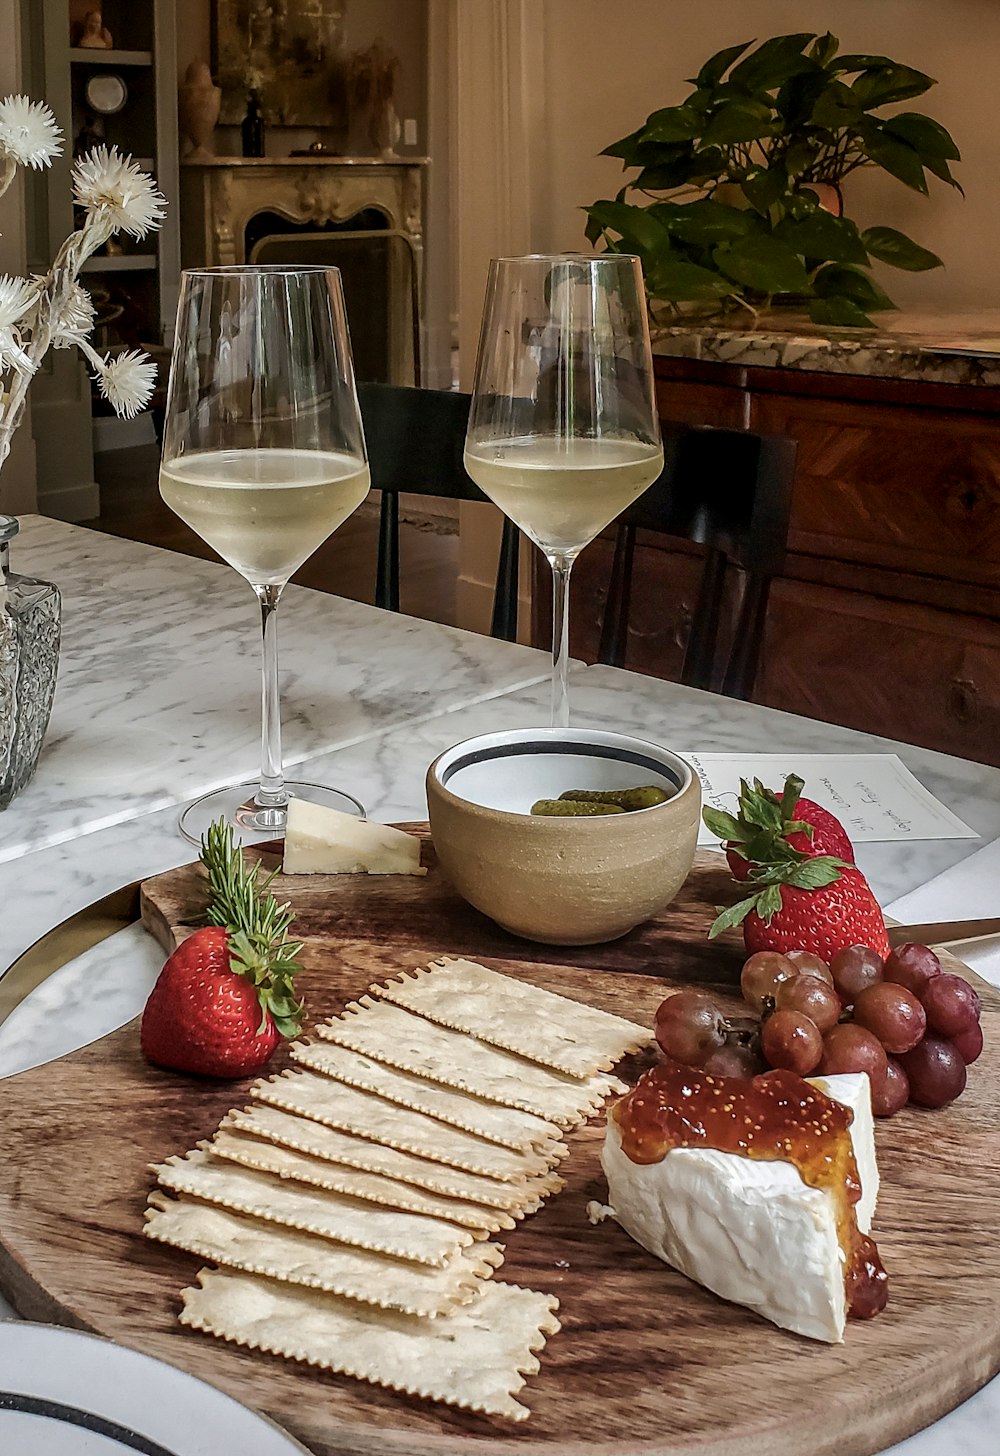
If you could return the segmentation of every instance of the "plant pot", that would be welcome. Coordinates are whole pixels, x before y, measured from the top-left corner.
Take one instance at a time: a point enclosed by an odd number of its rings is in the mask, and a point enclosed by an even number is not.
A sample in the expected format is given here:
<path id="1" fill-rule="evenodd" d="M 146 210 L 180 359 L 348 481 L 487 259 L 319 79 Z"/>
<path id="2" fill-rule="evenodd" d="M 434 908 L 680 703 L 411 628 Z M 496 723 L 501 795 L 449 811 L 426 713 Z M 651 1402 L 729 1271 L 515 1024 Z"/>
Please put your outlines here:
<path id="1" fill-rule="evenodd" d="M 31 779 L 36 769 L 50 715 L 56 684 L 60 638 L 60 593 L 53 584 L 11 572 L 8 565 L 9 543 L 19 529 L 14 517 L 0 515 L 0 810 L 4 810 Z"/>

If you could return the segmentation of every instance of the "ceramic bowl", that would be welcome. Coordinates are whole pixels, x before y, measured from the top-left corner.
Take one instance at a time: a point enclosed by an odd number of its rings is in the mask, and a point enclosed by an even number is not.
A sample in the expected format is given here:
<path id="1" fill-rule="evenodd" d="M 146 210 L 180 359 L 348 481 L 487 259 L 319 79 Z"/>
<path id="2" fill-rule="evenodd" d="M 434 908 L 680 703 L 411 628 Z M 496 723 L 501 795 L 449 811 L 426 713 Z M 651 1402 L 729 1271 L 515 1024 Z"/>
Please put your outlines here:
<path id="1" fill-rule="evenodd" d="M 527 729 L 485 735 L 460 743 L 438 757 L 427 772 L 427 796 L 433 841 L 443 872 L 463 898 L 508 931 L 530 940 L 563 945 L 595 944 L 618 938 L 671 903 L 692 868 L 702 800 L 698 778 L 681 758 L 663 747 L 613 732 L 579 729 Z M 587 818 L 531 816 L 531 804 L 571 789 L 618 789 L 655 784 L 672 793 L 665 803 L 640 811 Z"/>

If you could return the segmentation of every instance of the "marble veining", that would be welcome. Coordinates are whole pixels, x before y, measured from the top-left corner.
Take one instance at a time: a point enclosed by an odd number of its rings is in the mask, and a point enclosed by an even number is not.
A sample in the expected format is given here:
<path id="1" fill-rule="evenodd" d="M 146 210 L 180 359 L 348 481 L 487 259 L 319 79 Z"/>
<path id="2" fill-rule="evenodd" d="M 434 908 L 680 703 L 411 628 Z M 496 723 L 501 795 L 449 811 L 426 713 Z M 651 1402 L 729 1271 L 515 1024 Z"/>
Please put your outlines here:
<path id="1" fill-rule="evenodd" d="M 229 568 L 36 517 L 26 517 L 17 541 L 17 567 L 57 582 L 63 593 L 63 642 L 55 703 L 37 774 L 27 789 L 0 817 L 0 862 L 192 798 L 213 788 L 254 777 L 260 761 L 259 614 L 249 587 Z M 312 756 L 398 725 L 538 681 L 548 673 L 548 654 L 301 588 L 289 587 L 280 610 L 283 742 L 286 770 Z"/>
<path id="2" fill-rule="evenodd" d="M 662 324 L 652 331 L 653 354 L 749 367 L 782 368 L 824 373 L 901 379 L 955 385 L 1000 386 L 1000 310 L 986 310 L 968 314 L 935 315 L 888 312 L 875 315 L 875 329 L 830 328 L 813 324 L 803 315 L 767 314 L 752 326 L 745 315 Z"/>

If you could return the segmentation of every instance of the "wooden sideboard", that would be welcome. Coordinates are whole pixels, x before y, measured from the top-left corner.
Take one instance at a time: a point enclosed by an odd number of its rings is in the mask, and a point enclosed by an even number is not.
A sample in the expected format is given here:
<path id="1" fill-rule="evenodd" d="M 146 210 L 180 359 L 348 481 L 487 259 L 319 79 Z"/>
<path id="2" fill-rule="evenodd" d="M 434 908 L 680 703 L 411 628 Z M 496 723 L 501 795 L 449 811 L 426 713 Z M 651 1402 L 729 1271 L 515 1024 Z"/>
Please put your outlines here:
<path id="1" fill-rule="evenodd" d="M 799 444 L 788 563 L 772 590 L 763 655 L 754 698 L 763 704 L 1000 766 L 1000 386 L 947 384 L 656 356 L 657 391 L 662 418 L 790 436 Z M 695 549 L 646 535 L 637 547 L 627 667 L 666 678 L 677 678 L 700 566 Z M 571 651 L 591 662 L 595 659 L 611 556 L 611 531 L 582 554 L 575 571 Z M 535 638 L 545 641 L 546 592 L 539 590 Z"/>

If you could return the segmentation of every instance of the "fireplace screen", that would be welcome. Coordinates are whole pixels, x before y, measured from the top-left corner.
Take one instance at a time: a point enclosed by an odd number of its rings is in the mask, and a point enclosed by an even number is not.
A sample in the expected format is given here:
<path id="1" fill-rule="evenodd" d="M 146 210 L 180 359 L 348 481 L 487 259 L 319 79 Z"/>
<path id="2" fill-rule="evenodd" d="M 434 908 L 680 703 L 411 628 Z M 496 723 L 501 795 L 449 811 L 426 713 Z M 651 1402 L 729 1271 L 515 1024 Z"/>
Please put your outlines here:
<path id="1" fill-rule="evenodd" d="M 327 264 L 341 271 L 357 379 L 408 385 L 419 383 L 419 309 L 417 265 L 410 237 L 390 227 L 384 214 L 376 209 L 367 209 L 344 223 L 295 223 L 276 213 L 259 213 L 246 225 L 244 255 L 249 263 L 298 265 Z"/>

